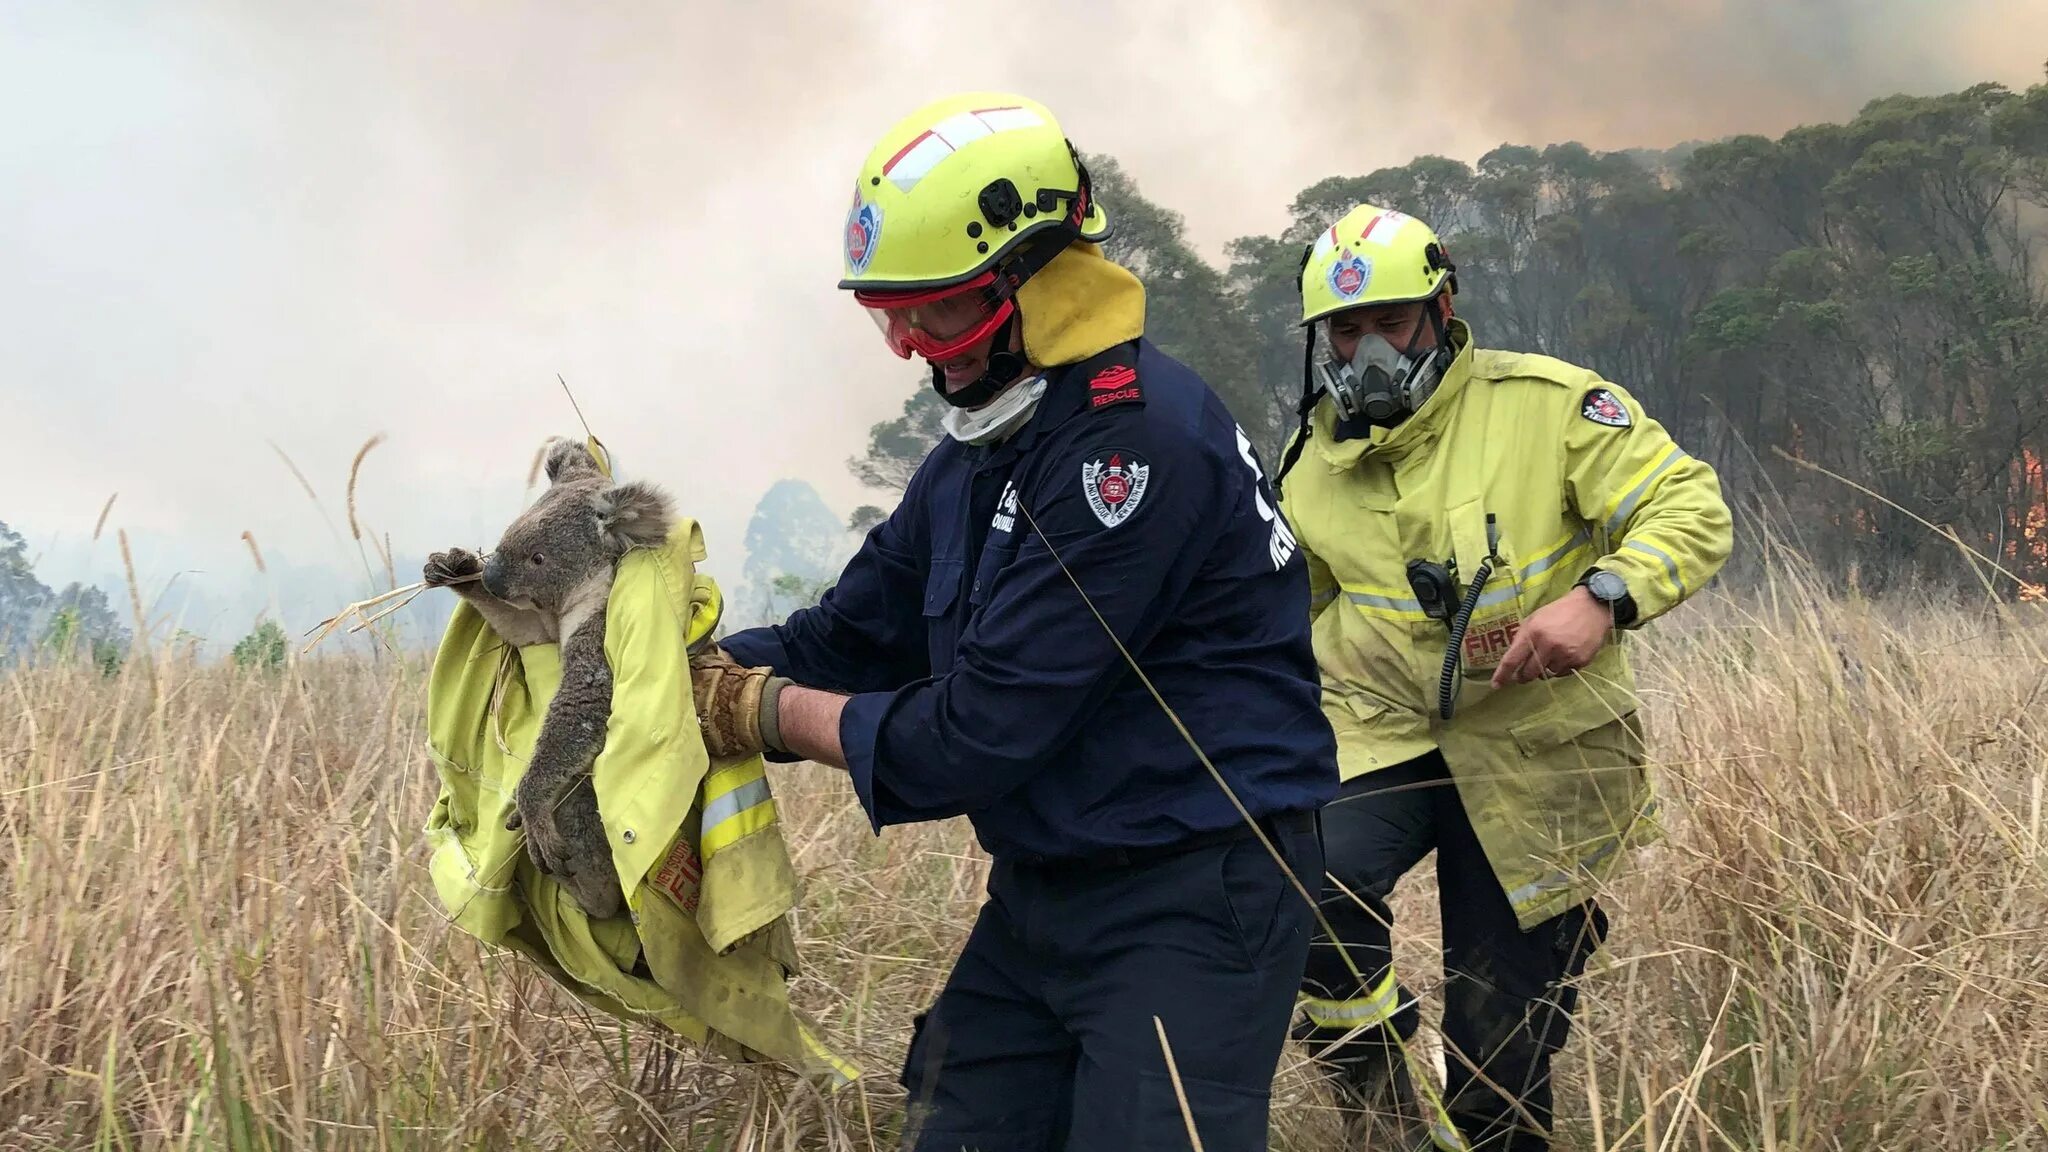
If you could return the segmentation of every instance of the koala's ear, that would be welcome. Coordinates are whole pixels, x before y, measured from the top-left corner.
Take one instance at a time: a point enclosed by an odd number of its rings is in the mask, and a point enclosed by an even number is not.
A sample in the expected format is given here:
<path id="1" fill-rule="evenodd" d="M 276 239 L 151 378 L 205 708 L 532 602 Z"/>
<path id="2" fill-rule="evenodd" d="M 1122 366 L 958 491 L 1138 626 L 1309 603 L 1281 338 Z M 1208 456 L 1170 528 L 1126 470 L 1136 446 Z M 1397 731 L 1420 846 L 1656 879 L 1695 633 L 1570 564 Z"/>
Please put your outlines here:
<path id="1" fill-rule="evenodd" d="M 597 464 L 583 443 L 571 438 L 556 436 L 549 439 L 545 461 L 545 471 L 551 484 L 602 475 Z"/>
<path id="2" fill-rule="evenodd" d="M 635 546 L 657 547 L 666 541 L 672 525 L 672 503 L 664 491 L 643 481 L 635 481 L 609 489 L 593 497 L 597 510 L 601 529 L 613 550 L 621 553 Z"/>

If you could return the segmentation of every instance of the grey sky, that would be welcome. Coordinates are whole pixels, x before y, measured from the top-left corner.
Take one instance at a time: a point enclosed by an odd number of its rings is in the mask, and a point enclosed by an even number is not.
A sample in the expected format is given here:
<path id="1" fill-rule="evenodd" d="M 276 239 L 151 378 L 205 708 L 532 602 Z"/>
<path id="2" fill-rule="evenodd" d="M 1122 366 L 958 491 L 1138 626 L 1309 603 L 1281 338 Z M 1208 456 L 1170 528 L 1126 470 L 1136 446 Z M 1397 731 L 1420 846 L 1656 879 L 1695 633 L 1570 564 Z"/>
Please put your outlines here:
<path id="1" fill-rule="evenodd" d="M 665 482 L 706 526 L 716 572 L 737 574 L 747 513 L 777 477 L 807 478 L 840 513 L 868 499 L 842 465 L 917 382 L 834 286 L 847 184 L 868 143 L 894 119 L 935 94 L 973 86 L 1024 91 L 1050 104 L 1081 148 L 1116 154 L 1150 196 L 1184 213 L 1197 244 L 1213 258 L 1231 236 L 1274 229 L 1302 185 L 1435 151 L 1472 159 L 1494 144 L 1577 138 L 1594 147 L 1647 146 L 1849 116 L 1869 97 L 1996 79 L 2020 87 L 2040 79 L 2048 10 L 2036 0 L 1861 3 L 1547 2 L 1205 4 L 1048 0 L 1003 8 L 955 2 L 493 4 L 0 3 L 0 308 L 9 363 L 0 385 L 0 516 L 63 556 L 118 489 L 112 521 L 169 553 L 143 557 L 150 571 L 247 563 L 238 535 L 251 529 L 267 550 L 354 565 L 266 442 L 291 454 L 340 523 L 342 488 L 353 452 L 380 431 L 358 495 L 361 517 L 407 552 L 488 540 L 520 501 L 530 453 L 543 435 L 576 428 L 554 376 L 560 371 L 629 473 Z"/>

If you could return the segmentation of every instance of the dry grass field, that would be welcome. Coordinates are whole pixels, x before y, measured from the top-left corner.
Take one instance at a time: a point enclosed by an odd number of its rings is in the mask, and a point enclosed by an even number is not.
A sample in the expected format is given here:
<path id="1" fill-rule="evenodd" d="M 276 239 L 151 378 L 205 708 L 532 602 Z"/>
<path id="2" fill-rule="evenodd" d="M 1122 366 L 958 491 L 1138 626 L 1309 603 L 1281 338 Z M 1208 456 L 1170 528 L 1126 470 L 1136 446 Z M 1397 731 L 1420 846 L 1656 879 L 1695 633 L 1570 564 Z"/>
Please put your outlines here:
<path id="1" fill-rule="evenodd" d="M 799 931 L 809 969 L 796 993 L 867 1073 L 861 1087 L 830 1101 L 772 1071 L 700 1062 L 647 1032 L 590 1016 L 532 971 L 444 926 L 427 886 L 420 830 L 435 793 L 422 748 L 423 666 L 317 655 L 270 676 L 159 659 L 104 680 L 90 668 L 42 667 L 0 677 L 0 1146 L 11 1149 L 863 1149 L 884 1145 L 896 1122 L 896 1070 L 912 1014 L 932 997 L 977 905 L 985 867 L 962 822 L 870 834 L 843 780 L 812 765 L 773 769 L 808 891 Z M 1706 595 L 1636 642 L 1673 837 L 1645 855 L 1612 895 L 1615 933 L 1585 981 L 1585 1011 L 1559 1066 L 1560 1147 L 1603 1150 L 2048 1149 L 2048 617 L 2039 606 L 1906 596 L 1875 603 L 1784 577 L 1755 591 Z M 1291 1048 L 1275 1082 L 1275 1148 L 1339 1147 L 1336 1114 Z M 1396 895 L 1403 963 L 1435 1013 L 1434 896 L 1427 864 Z"/>

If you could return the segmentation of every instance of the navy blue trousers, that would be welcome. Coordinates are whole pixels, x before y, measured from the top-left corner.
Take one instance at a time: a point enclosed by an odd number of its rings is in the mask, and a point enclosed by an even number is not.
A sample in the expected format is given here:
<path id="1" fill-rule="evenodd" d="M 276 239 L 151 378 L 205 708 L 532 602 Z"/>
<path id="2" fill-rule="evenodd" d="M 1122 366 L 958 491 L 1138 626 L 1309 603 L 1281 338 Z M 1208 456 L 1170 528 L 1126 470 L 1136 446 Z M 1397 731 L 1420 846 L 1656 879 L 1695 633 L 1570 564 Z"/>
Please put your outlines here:
<path id="1" fill-rule="evenodd" d="M 1064 1152 L 1191 1148 L 1154 1020 L 1161 1025 L 1206 1152 L 1265 1150 L 1271 1086 L 1306 960 L 1314 923 L 1308 906 L 1262 844 L 1248 833 L 1232 841 L 1117 867 L 1038 867 L 999 860 L 991 870 L 987 899 L 948 981 L 931 1009 L 917 1018 L 901 1081 L 909 1094 L 903 1146 L 923 1152 Z M 1267 834 L 1311 893 L 1318 890 L 1323 865 L 1314 820 L 1305 814 L 1280 821 Z"/>
<path id="2" fill-rule="evenodd" d="M 1306 967 L 1303 991 L 1313 997 L 1337 1000 L 1368 999 L 1392 969 L 1389 898 L 1399 879 L 1435 849 L 1446 981 L 1442 1029 L 1451 1049 L 1446 1060 L 1446 1109 L 1473 1152 L 1543 1152 L 1552 1120 L 1551 1058 L 1567 1040 L 1577 1003 L 1576 979 L 1609 930 L 1606 912 L 1591 900 L 1523 932 L 1484 853 L 1440 752 L 1355 777 L 1321 813 L 1328 871 L 1354 895 L 1331 884 L 1322 894 L 1321 909 L 1366 983 L 1353 978 L 1337 947 L 1319 932 Z M 1392 1067 L 1421 1022 L 1413 991 L 1400 982 L 1398 1012 L 1367 1030 L 1302 1028 L 1298 1032 L 1318 1052 L 1335 1043 L 1324 1059 L 1368 1069 Z"/>

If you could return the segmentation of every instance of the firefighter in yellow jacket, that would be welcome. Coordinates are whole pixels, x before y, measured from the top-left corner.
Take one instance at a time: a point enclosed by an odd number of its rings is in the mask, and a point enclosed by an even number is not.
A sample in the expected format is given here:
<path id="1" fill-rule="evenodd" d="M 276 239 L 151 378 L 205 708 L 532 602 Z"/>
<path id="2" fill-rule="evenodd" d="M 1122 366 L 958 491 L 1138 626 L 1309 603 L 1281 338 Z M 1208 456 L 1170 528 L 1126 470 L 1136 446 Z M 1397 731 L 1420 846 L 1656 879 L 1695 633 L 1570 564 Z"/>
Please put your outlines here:
<path id="1" fill-rule="evenodd" d="M 1658 836 L 1630 662 L 1616 635 L 1669 612 L 1715 574 L 1731 550 L 1731 519 L 1712 468 L 1682 450 L 1623 387 L 1551 356 L 1482 349 L 1452 307 L 1455 268 L 1432 227 L 1403 213 L 1362 204 L 1326 231 L 1304 252 L 1300 286 L 1308 348 L 1300 426 L 1278 470 L 1283 513 L 1309 557 L 1314 641 L 1323 683 L 1323 709 L 1337 731 L 1343 790 L 1323 814 L 1327 874 L 1322 910 L 1351 958 L 1319 936 L 1306 969 L 1297 1037 L 1314 1044 L 1349 1102 L 1395 1117 L 1403 1140 L 1490 1151 L 1548 1148 L 1550 1055 L 1563 1044 L 1576 1000 L 1569 987 L 1608 929 L 1595 895 L 1628 850 Z M 1391 965 L 1387 900 L 1399 876 L 1436 850 L 1445 958 L 1446 1083 L 1440 1105 L 1428 1077 L 1406 1057 L 1419 1014 Z"/>

